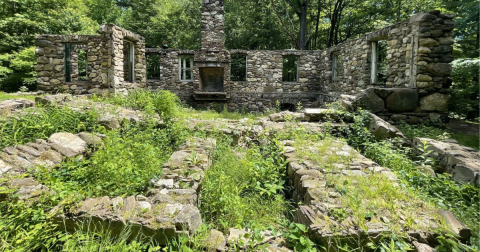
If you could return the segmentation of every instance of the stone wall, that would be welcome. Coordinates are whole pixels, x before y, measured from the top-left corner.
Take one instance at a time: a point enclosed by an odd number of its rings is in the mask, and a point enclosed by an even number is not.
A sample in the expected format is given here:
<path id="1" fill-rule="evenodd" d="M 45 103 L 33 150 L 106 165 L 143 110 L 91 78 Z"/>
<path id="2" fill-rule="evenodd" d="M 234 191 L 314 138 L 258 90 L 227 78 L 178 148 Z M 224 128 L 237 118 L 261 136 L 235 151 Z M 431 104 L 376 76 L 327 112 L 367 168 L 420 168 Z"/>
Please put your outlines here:
<path id="1" fill-rule="evenodd" d="M 37 63 L 36 70 L 38 74 L 37 82 L 39 90 L 50 92 L 69 92 L 77 94 L 81 93 L 85 93 L 93 89 L 108 89 L 108 67 L 103 64 L 101 64 L 109 59 L 107 48 L 108 48 L 109 39 L 107 34 L 103 34 L 98 36 L 80 35 L 41 35 L 36 37 L 36 47 Z M 78 81 L 66 82 L 65 69 L 65 44 L 74 44 L 87 45 L 87 81 Z"/>
<path id="2" fill-rule="evenodd" d="M 123 93 L 127 90 L 130 90 L 136 88 L 144 88 L 146 80 L 145 51 L 145 43 L 144 38 L 132 32 L 113 25 L 105 25 L 101 27 L 100 33 L 111 34 L 111 47 L 112 45 L 111 54 L 112 57 L 110 62 L 111 66 L 110 71 L 113 78 L 111 81 L 111 85 L 115 91 L 115 93 Z M 124 50 L 124 42 L 127 41 L 133 43 L 134 49 L 134 81 L 132 82 L 126 81 L 125 70 L 124 65 L 126 61 Z"/>
<path id="3" fill-rule="evenodd" d="M 263 111 L 267 108 L 275 108 L 277 99 L 280 103 L 286 103 L 295 105 L 300 101 L 304 107 L 318 104 L 319 97 L 324 89 L 318 84 L 320 71 L 317 66 L 321 60 L 321 52 L 315 51 L 307 51 L 287 50 L 283 51 L 245 50 L 230 50 L 226 56 L 215 56 L 207 60 L 203 50 L 195 50 L 153 49 L 146 49 L 147 54 L 160 54 L 160 79 L 147 80 L 147 87 L 152 90 L 169 90 L 175 93 L 187 104 L 194 106 L 212 107 L 214 103 L 225 104 L 232 110 L 239 110 L 246 109 L 250 111 Z M 192 96 L 201 90 L 198 69 L 199 64 L 207 64 L 220 62 L 220 66 L 225 67 L 224 91 L 228 94 L 229 101 L 195 101 Z M 230 66 L 229 57 L 234 54 L 244 54 L 247 58 L 247 81 L 230 81 Z M 178 75 L 179 55 L 193 55 L 195 58 L 194 81 L 180 81 Z M 282 82 L 283 56 L 295 56 L 299 57 L 298 66 L 298 82 Z"/>
<path id="4" fill-rule="evenodd" d="M 37 83 L 40 90 L 48 92 L 67 92 L 76 94 L 89 93 L 118 92 L 122 92 L 128 89 L 145 86 L 145 58 L 144 39 L 136 34 L 113 25 L 103 25 L 100 29 L 100 35 L 39 35 L 36 39 L 36 47 L 37 63 L 36 70 L 38 74 Z M 72 70 L 72 81 L 67 83 L 65 69 L 66 59 L 65 44 L 73 44 L 85 50 L 87 55 L 87 81 L 79 81 L 77 77 L 78 73 L 78 57 L 75 52 L 71 56 Z M 123 69 L 123 40 L 129 40 L 135 43 L 135 78 L 134 83 L 130 83 L 124 82 Z"/>
<path id="5" fill-rule="evenodd" d="M 47 35 L 39 36 L 37 40 L 39 83 L 40 89 L 51 92 L 66 89 L 78 93 L 110 91 L 120 93 L 136 88 L 147 88 L 153 90 L 169 90 L 177 94 L 185 104 L 197 107 L 227 106 L 229 110 L 246 110 L 252 112 L 263 112 L 276 106 L 277 102 L 291 108 L 300 102 L 303 107 L 320 107 L 323 103 L 333 101 L 343 94 L 359 94 L 371 87 L 378 89 L 386 88 L 405 89 L 404 94 L 417 92 L 414 108 L 391 108 L 390 104 L 402 104 L 402 97 L 385 96 L 385 91 L 375 99 L 384 99 L 383 108 L 373 112 L 387 120 L 406 120 L 416 122 L 434 119 L 439 121 L 446 117 L 451 68 L 454 21 L 453 16 L 434 11 L 416 14 L 409 20 L 363 35 L 322 51 L 308 51 L 286 50 L 276 51 L 254 50 L 224 50 L 224 0 L 202 0 L 202 48 L 198 50 L 158 49 L 144 49 L 144 38 L 112 25 L 102 26 L 99 36 L 69 36 Z M 89 78 L 85 83 L 74 82 L 65 84 L 63 70 L 63 43 L 84 43 L 88 45 Z M 247 56 L 247 81 L 234 81 L 230 80 L 231 58 L 235 53 Z M 380 86 L 376 81 L 378 74 L 373 73 L 379 66 L 372 63 L 379 41 L 386 41 L 386 62 L 385 83 Z M 294 82 L 283 82 L 282 77 L 284 56 L 298 56 L 298 80 Z M 134 43 L 135 67 L 135 74 L 133 83 L 126 81 L 125 70 L 125 40 Z M 145 54 L 160 54 L 160 78 L 153 80 L 146 80 Z M 179 77 L 179 59 L 180 55 L 192 55 L 194 59 L 192 70 L 192 80 L 181 81 Z M 210 67 L 211 73 L 217 72 L 216 79 L 220 88 L 214 92 L 205 88 L 200 73 Z M 338 55 L 337 66 L 337 76 L 332 76 L 332 63 L 333 55 Z M 223 87 L 220 79 L 223 75 Z M 404 113 L 415 113 L 408 116 Z"/>

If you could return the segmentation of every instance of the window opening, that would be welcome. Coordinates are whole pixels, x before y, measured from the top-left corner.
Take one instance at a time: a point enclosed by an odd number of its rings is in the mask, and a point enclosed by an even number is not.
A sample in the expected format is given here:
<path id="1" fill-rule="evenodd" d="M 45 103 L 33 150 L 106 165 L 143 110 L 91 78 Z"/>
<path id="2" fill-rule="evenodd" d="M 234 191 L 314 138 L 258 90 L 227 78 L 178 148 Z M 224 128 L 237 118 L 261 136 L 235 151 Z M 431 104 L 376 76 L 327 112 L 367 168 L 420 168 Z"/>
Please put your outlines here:
<path id="1" fill-rule="evenodd" d="M 148 54 L 146 58 L 147 75 L 147 79 L 160 79 L 160 55 L 156 54 Z"/>
<path id="2" fill-rule="evenodd" d="M 124 68 L 125 80 L 129 82 L 133 82 L 134 80 L 134 63 L 135 65 L 134 58 L 134 45 L 133 43 L 128 41 L 124 41 Z"/>
<path id="3" fill-rule="evenodd" d="M 86 51 L 87 45 L 83 44 L 64 44 L 65 58 L 65 82 L 80 81 L 87 81 L 88 78 L 87 73 L 87 53 Z"/>
<path id="4" fill-rule="evenodd" d="M 283 76 L 282 80 L 285 82 L 298 82 L 298 59 L 300 59 L 296 56 L 285 56 L 283 59 L 283 69 L 282 76 Z"/>
<path id="5" fill-rule="evenodd" d="M 193 81 L 192 74 L 193 56 L 191 55 L 186 55 L 184 56 L 180 56 L 179 61 L 179 80 L 182 81 Z"/>
<path id="6" fill-rule="evenodd" d="M 371 84 L 385 85 L 387 80 L 388 69 L 387 52 L 387 45 L 386 40 L 376 41 L 372 42 L 371 75 Z"/>
<path id="7" fill-rule="evenodd" d="M 247 55 L 241 54 L 235 54 L 231 56 L 231 80 L 234 81 L 246 81 L 247 77 Z"/>

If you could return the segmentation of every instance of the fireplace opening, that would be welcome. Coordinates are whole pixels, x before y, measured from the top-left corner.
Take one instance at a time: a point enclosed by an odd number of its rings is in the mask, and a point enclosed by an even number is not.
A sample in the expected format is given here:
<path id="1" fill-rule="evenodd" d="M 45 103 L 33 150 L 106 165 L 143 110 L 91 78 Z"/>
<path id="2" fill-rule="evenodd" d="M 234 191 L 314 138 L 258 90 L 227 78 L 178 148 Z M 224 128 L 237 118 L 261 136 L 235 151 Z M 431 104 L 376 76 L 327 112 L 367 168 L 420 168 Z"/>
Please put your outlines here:
<path id="1" fill-rule="evenodd" d="M 200 69 L 200 73 L 202 92 L 224 92 L 224 68 L 222 67 L 206 67 L 202 68 L 198 68 Z"/>

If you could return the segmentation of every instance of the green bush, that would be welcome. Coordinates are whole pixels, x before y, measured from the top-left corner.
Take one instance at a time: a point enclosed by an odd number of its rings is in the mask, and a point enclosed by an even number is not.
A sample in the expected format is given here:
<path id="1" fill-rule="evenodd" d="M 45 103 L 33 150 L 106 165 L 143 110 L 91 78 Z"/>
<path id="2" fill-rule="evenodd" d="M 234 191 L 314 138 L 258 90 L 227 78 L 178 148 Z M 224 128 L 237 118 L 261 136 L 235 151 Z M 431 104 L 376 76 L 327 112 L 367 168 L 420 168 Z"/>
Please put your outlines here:
<path id="1" fill-rule="evenodd" d="M 471 120 L 479 116 L 479 75 L 480 59 L 459 59 L 452 62 L 453 70 L 452 74 L 453 84 L 451 88 L 451 92 L 452 98 L 449 102 L 449 110 L 459 115 Z"/>
<path id="2" fill-rule="evenodd" d="M 160 115 L 162 119 L 169 120 L 173 118 L 178 112 L 181 107 L 181 101 L 176 95 L 171 92 L 167 90 L 156 91 L 154 92 L 147 90 L 135 90 L 125 95 L 116 96 L 108 100 L 110 100 L 113 104 L 119 105 L 125 107 L 143 110 L 147 112 L 154 112 Z"/>
<path id="3" fill-rule="evenodd" d="M 172 130 L 167 128 L 159 129 L 148 126 L 134 125 L 126 125 L 122 131 L 110 131 L 104 141 L 104 146 L 94 153 L 91 158 L 80 160 L 75 159 L 62 164 L 59 168 L 52 171 L 44 170 L 35 175 L 43 182 L 58 192 L 65 191 L 67 194 L 74 191 L 90 196 L 105 196 L 134 195 L 143 193 L 152 179 L 161 176 L 163 164 L 170 156 L 182 140 L 182 136 L 178 134 L 171 134 Z"/>
<path id="4" fill-rule="evenodd" d="M 202 183 L 202 201 L 200 208 L 204 219 L 218 229 L 227 231 L 230 227 L 241 227 L 260 228 L 279 225 L 282 217 L 288 209 L 288 203 L 285 199 L 282 192 L 285 179 L 285 165 L 278 149 L 272 143 L 261 147 L 255 146 L 247 151 L 241 148 L 231 149 L 229 141 L 223 140 L 218 144 L 214 159 L 214 164 L 207 173 Z"/>
<path id="5" fill-rule="evenodd" d="M 25 113 L 20 116 L 15 116 L 8 118 L 0 118 L 0 148 L 36 141 L 36 139 L 45 139 L 58 132 L 63 132 L 78 133 L 83 131 L 94 132 L 100 129 L 97 120 L 98 115 L 95 111 L 77 112 L 69 108 L 49 107 L 44 109 L 26 110 Z"/>

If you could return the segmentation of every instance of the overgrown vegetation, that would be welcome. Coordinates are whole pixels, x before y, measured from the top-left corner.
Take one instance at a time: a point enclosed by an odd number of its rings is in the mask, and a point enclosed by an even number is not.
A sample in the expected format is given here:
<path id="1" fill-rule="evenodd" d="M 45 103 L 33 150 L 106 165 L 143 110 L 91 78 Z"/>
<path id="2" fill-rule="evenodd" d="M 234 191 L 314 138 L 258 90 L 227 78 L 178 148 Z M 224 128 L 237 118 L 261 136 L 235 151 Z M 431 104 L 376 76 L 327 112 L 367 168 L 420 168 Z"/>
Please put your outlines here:
<path id="1" fill-rule="evenodd" d="M 397 175 L 402 182 L 403 186 L 412 187 L 422 199 L 434 203 L 437 207 L 451 211 L 458 217 L 460 221 L 469 227 L 472 231 L 471 248 L 463 248 L 466 250 L 478 250 L 479 236 L 480 233 L 478 225 L 480 221 L 480 206 L 479 189 L 471 184 L 467 184 L 461 185 L 452 180 L 448 174 L 441 174 L 436 177 L 423 173 L 415 162 L 425 160 L 425 156 L 419 156 L 413 155 L 411 149 L 401 147 L 393 141 L 375 141 L 371 134 L 365 129 L 368 123 L 369 117 L 366 112 L 361 112 L 355 118 L 355 122 L 351 131 L 349 131 L 348 143 L 357 148 L 367 157 L 373 160 L 382 166 L 387 167 L 395 171 Z M 449 247 L 442 249 L 453 249 Z M 439 246 L 446 246 L 442 244 Z"/>
<path id="2" fill-rule="evenodd" d="M 200 207 L 204 216 L 205 220 L 220 230 L 227 231 L 230 227 L 265 228 L 271 227 L 278 228 L 282 219 L 289 209 L 290 202 L 284 197 L 286 166 L 279 149 L 271 142 L 259 146 L 252 144 L 248 150 L 239 147 L 231 148 L 231 138 L 224 138 L 217 147 L 214 164 L 207 173 L 202 185 L 202 203 Z"/>
<path id="3" fill-rule="evenodd" d="M 459 133 L 454 133 L 447 128 L 441 128 L 427 125 L 423 124 L 416 125 L 414 126 L 406 124 L 402 124 L 397 127 L 402 131 L 405 136 L 411 140 L 416 137 L 428 138 L 438 140 L 444 140 L 448 138 L 451 138 L 457 141 L 459 144 L 479 150 L 480 146 L 479 137 L 478 135 L 470 135 Z"/>
<path id="4" fill-rule="evenodd" d="M 155 93 L 138 91 L 127 96 L 95 98 L 103 101 L 144 111 L 144 122 L 124 123 L 121 129 L 108 132 L 97 124 L 97 113 L 93 111 L 80 113 L 68 108 L 51 107 L 28 110 L 21 116 L 13 116 L 5 119 L 0 125 L 1 147 L 31 142 L 38 138 L 46 138 L 54 133 L 63 131 L 75 133 L 83 131 L 105 133 L 103 145 L 97 146 L 83 159 L 73 158 L 53 169 L 37 168 L 34 174 L 40 182 L 57 192 L 31 205 L 14 200 L 0 203 L 0 250 L 5 251 L 201 251 L 203 240 L 212 227 L 227 233 L 229 228 L 250 228 L 253 241 L 260 241 L 260 231 L 267 230 L 283 235 L 289 246 L 297 251 L 316 251 L 322 245 L 313 243 L 307 236 L 308 231 L 305 226 L 292 221 L 295 204 L 288 199 L 292 189 L 286 185 L 286 164 L 278 143 L 282 140 L 291 140 L 298 153 L 305 158 L 320 163 L 322 167 L 331 171 L 339 169 L 338 164 L 349 164 L 353 157 L 351 150 L 341 148 L 345 144 L 326 133 L 314 133 L 293 122 L 279 132 L 264 131 L 258 136 L 243 139 L 240 146 L 232 147 L 233 137 L 223 134 L 221 130 L 204 132 L 196 128 L 190 131 L 184 121 L 192 118 L 209 120 L 250 118 L 239 122 L 244 126 L 253 127 L 255 115 L 250 114 L 204 111 L 181 108 L 178 98 L 169 92 Z M 340 134 L 348 134 L 347 141 L 364 155 L 396 173 L 400 180 L 398 186 L 380 176 L 359 177 L 354 180 L 341 178 L 329 172 L 327 178 L 337 193 L 343 195 L 342 202 L 345 206 L 332 213 L 336 219 L 343 221 L 349 217 L 365 229 L 366 219 L 375 218 L 376 211 L 390 212 L 382 222 L 392 224 L 391 229 L 395 233 L 374 244 L 368 244 L 375 251 L 408 251 L 410 247 L 402 232 L 402 227 L 394 225 L 402 214 L 407 228 L 417 228 L 419 224 L 414 222 L 415 211 L 429 211 L 435 207 L 453 211 L 460 220 L 472 229 L 472 238 L 469 244 L 462 244 L 450 233 L 438 237 L 438 251 L 478 251 L 479 231 L 479 189 L 472 185 L 458 185 L 447 175 L 438 174 L 434 177 L 424 173 L 418 166 L 432 163 L 425 155 L 414 155 L 411 149 L 402 147 L 394 141 L 376 141 L 366 128 L 369 118 L 363 111 L 356 114 L 343 112 L 339 114 L 332 114 L 336 121 L 354 120 L 353 126 Z M 114 237 L 106 230 L 79 230 L 72 234 L 57 229 L 48 222 L 50 217 L 49 211 L 60 202 L 67 204 L 77 201 L 82 197 L 119 196 L 135 195 L 144 193 L 150 179 L 161 176 L 163 163 L 190 136 L 203 137 L 207 136 L 216 138 L 217 142 L 213 165 L 207 172 L 202 184 L 200 209 L 205 223 L 194 237 L 181 236 L 178 240 L 172 240 L 169 246 L 158 246 L 155 242 L 140 236 L 131 241 L 127 241 L 128 229 L 119 237 Z M 407 135 L 442 135 L 443 131 L 422 126 L 405 130 Z M 339 244 L 338 251 L 356 251 L 360 248 Z M 346 153 L 330 155 L 333 148 Z M 393 202 L 403 202 L 403 207 L 396 208 Z M 323 127 L 328 130 L 332 127 L 327 123 Z"/>
<path id="5" fill-rule="evenodd" d="M 25 110 L 21 116 L 16 115 L 9 117 L 0 118 L 0 148 L 32 142 L 38 139 L 45 139 L 58 132 L 63 132 L 78 133 L 83 131 L 90 132 L 102 131 L 101 126 L 97 124 L 97 115 L 96 111 L 77 112 L 67 107 L 49 107 L 41 109 L 33 109 Z"/>
<path id="6" fill-rule="evenodd" d="M 43 183 L 61 193 L 69 193 L 76 192 L 89 197 L 131 195 L 143 194 L 151 179 L 161 177 L 162 169 L 164 163 L 178 146 L 177 141 L 181 142 L 182 136 L 171 134 L 169 130 L 163 129 L 146 128 L 141 126 L 128 126 L 124 130 L 109 132 L 104 140 L 104 146 L 95 152 L 91 158 L 79 161 L 75 159 L 65 163 L 55 170 L 41 169 L 36 175 Z"/>

